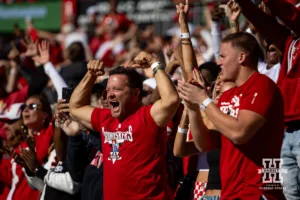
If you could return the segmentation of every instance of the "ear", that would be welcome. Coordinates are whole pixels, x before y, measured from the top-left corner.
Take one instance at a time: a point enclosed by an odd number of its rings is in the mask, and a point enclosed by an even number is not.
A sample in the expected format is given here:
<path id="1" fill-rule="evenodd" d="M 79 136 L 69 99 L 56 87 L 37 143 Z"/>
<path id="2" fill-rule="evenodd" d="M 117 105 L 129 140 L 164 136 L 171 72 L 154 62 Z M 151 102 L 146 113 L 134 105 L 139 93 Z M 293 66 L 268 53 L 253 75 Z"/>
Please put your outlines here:
<path id="1" fill-rule="evenodd" d="M 133 95 L 139 97 L 139 96 L 141 92 L 138 88 L 134 88 L 136 89 L 133 89 Z"/>
<path id="2" fill-rule="evenodd" d="M 244 65 L 246 64 L 247 58 L 247 54 L 245 52 L 241 52 L 239 55 L 238 60 L 239 64 Z"/>

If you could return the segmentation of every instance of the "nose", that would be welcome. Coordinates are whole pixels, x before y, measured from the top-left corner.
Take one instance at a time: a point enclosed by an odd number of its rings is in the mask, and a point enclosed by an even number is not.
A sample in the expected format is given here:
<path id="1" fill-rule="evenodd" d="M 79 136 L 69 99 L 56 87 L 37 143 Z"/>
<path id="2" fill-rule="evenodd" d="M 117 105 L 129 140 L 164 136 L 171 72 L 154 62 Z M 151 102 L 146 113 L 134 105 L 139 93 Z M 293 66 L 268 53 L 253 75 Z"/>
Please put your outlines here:
<path id="1" fill-rule="evenodd" d="M 216 64 L 221 68 L 222 64 L 220 57 L 219 59 L 218 59 Z"/>
<path id="2" fill-rule="evenodd" d="M 115 97 L 115 95 L 113 91 L 107 91 L 107 99 L 110 99 Z"/>

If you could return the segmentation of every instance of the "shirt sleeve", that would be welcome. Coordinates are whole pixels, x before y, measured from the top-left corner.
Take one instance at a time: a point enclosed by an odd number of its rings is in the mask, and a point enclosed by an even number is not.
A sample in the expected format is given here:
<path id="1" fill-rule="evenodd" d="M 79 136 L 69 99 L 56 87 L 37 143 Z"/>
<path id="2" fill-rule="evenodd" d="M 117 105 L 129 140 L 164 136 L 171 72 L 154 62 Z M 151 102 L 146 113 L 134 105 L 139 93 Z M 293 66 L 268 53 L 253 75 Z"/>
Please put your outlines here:
<path id="1" fill-rule="evenodd" d="M 54 67 L 52 63 L 50 62 L 49 62 L 44 65 L 45 73 L 49 76 L 52 81 L 58 96 L 58 100 L 61 99 L 62 99 L 62 89 L 63 87 L 67 87 L 67 85 L 61 76 Z"/>
<path id="2" fill-rule="evenodd" d="M 243 94 L 242 98 L 241 96 L 242 102 L 241 100 L 240 110 L 249 110 L 259 114 L 264 117 L 266 116 L 268 112 L 271 107 L 272 101 L 276 96 L 275 94 L 276 92 L 276 88 L 277 86 L 271 81 L 273 80 L 268 80 L 267 78 L 263 78 L 262 81 L 256 82 L 257 87 L 251 87 L 250 90 Z"/>
<path id="3" fill-rule="evenodd" d="M 92 111 L 91 120 L 91 124 L 94 130 L 100 133 L 101 131 L 101 123 L 100 125 L 101 117 L 101 113 L 103 113 L 102 111 L 104 110 L 100 108 L 95 108 L 93 112 Z"/>
<path id="4" fill-rule="evenodd" d="M 142 112 L 139 114 L 141 114 L 140 116 L 140 120 L 143 121 L 144 121 L 146 128 L 152 132 L 157 132 L 160 127 L 158 126 L 151 115 L 150 110 L 151 112 L 152 105 L 148 105 L 150 106 L 146 106 L 142 108 Z"/>

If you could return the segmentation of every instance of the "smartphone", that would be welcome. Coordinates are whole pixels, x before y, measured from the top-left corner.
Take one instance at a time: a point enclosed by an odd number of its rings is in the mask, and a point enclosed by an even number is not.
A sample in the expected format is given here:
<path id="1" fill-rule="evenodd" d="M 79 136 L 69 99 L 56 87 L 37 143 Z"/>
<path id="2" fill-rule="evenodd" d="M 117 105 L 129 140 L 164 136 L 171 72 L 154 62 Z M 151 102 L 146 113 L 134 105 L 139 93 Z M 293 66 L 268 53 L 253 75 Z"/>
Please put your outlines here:
<path id="1" fill-rule="evenodd" d="M 68 102 L 69 102 L 71 96 L 73 92 L 73 88 L 68 87 L 64 87 L 62 90 L 62 98 L 67 100 L 65 101 Z"/>

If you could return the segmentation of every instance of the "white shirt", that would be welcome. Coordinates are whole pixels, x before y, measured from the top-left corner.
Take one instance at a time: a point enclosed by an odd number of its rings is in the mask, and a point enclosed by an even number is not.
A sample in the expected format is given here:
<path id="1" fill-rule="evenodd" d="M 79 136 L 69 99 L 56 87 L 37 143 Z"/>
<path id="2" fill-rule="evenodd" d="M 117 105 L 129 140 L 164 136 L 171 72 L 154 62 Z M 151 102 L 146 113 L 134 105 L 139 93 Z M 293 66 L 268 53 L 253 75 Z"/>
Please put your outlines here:
<path id="1" fill-rule="evenodd" d="M 260 73 L 265 75 L 272 79 L 276 84 L 278 80 L 278 79 L 281 66 L 281 64 L 279 63 L 275 64 L 272 68 L 268 69 L 267 68 L 267 63 L 263 62 L 259 62 L 258 65 L 258 70 Z"/>

